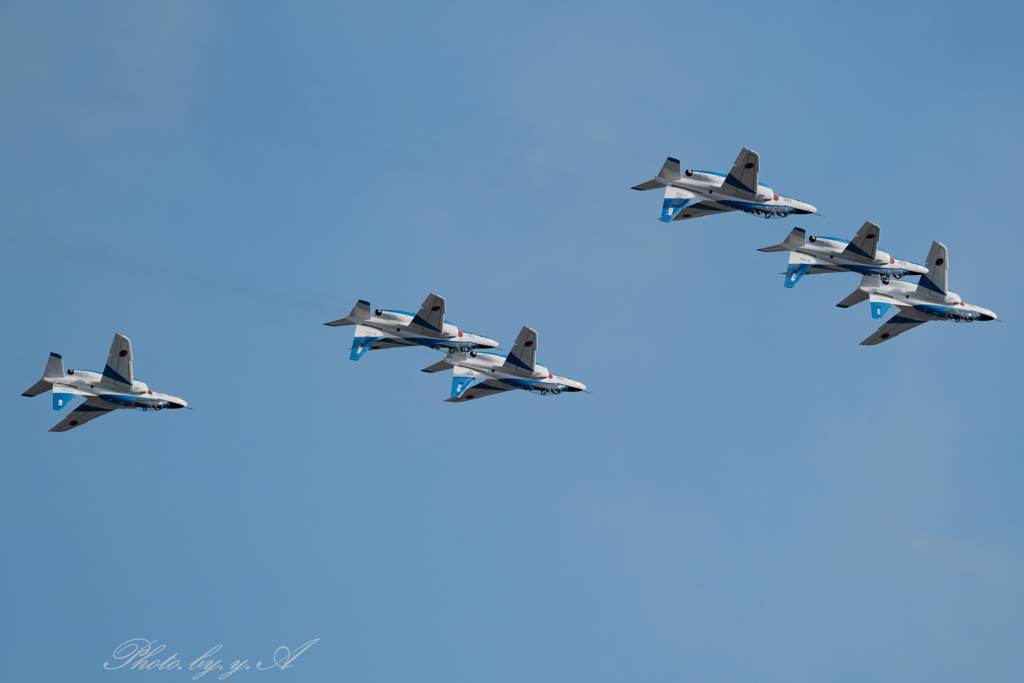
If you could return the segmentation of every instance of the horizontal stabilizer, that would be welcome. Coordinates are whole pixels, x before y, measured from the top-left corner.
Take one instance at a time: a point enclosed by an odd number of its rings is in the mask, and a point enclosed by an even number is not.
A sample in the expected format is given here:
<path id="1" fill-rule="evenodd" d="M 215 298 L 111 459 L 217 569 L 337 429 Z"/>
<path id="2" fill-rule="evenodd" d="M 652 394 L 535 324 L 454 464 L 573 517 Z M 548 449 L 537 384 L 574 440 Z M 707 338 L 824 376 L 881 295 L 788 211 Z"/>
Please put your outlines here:
<path id="1" fill-rule="evenodd" d="M 449 369 L 453 366 L 443 360 L 428 367 L 423 369 L 422 372 L 429 373 L 434 373 L 444 371 Z"/>
<path id="2" fill-rule="evenodd" d="M 51 389 L 53 381 L 64 378 L 64 368 L 62 358 L 59 354 L 50 353 L 44 370 L 43 377 L 21 395 L 23 396 L 32 397 L 42 394 Z"/>
<path id="3" fill-rule="evenodd" d="M 668 156 L 662 168 L 658 173 L 658 177 L 670 180 L 677 180 L 681 179 L 681 169 L 679 160 Z"/>
<path id="4" fill-rule="evenodd" d="M 31 397 L 37 396 L 51 389 L 52 383 L 49 381 L 42 379 L 38 381 L 31 387 L 22 394 L 22 396 Z"/>
<path id="5" fill-rule="evenodd" d="M 324 324 L 330 326 L 345 326 L 359 324 L 349 319 L 370 319 L 370 303 L 363 300 L 359 300 L 347 317 Z"/>
<path id="6" fill-rule="evenodd" d="M 654 179 L 633 187 L 631 189 L 643 191 L 658 189 L 664 187 L 664 183 L 656 179 Z"/>
<path id="7" fill-rule="evenodd" d="M 758 251 L 765 252 L 778 252 L 790 250 L 783 245 L 788 245 L 799 248 L 804 246 L 806 242 L 806 231 L 799 228 L 794 228 L 788 236 L 778 245 L 758 249 Z"/>
<path id="8" fill-rule="evenodd" d="M 856 305 L 868 299 L 869 295 L 861 290 L 857 289 L 838 304 L 837 307 L 846 308 Z"/>
<path id="9" fill-rule="evenodd" d="M 43 376 L 46 378 L 51 379 L 63 378 L 65 374 L 62 358 L 60 355 L 51 352 L 47 361 Z"/>

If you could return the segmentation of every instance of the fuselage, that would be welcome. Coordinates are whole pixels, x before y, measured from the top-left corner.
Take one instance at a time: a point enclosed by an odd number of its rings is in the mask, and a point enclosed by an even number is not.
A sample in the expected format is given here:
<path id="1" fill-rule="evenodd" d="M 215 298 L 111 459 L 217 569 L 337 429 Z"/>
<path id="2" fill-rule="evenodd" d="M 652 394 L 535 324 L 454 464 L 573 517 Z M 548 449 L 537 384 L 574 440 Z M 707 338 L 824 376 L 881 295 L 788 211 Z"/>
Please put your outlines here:
<path id="1" fill-rule="evenodd" d="M 810 256 L 818 260 L 817 267 L 826 268 L 833 267 L 837 270 L 845 270 L 865 274 L 876 274 L 898 278 L 912 274 L 925 274 L 929 271 L 925 266 L 912 262 L 893 258 L 885 251 L 878 249 L 873 260 L 864 258 L 854 261 L 841 256 L 851 242 L 833 237 L 809 236 L 803 245 L 795 245 L 784 242 L 779 245 L 785 249 Z"/>
<path id="2" fill-rule="evenodd" d="M 137 380 L 133 381 L 130 388 L 112 383 L 102 374 L 85 370 L 68 370 L 63 378 L 53 380 L 53 394 L 68 393 L 78 395 L 95 397 L 109 404 L 113 407 L 161 410 L 165 408 L 173 409 L 187 407 L 187 403 L 182 399 L 169 395 L 151 391 L 145 383 Z"/>
<path id="3" fill-rule="evenodd" d="M 794 214 L 807 214 L 816 213 L 817 209 L 808 203 L 789 197 L 778 195 L 769 187 L 758 184 L 756 193 L 753 197 L 745 198 L 736 196 L 735 190 L 725 184 L 726 175 L 713 172 L 687 170 L 680 179 L 669 179 L 661 177 L 655 179 L 667 187 L 675 187 L 694 194 L 697 201 L 705 201 L 709 200 L 733 209 L 764 216 L 768 218 L 782 217 Z"/>
<path id="4" fill-rule="evenodd" d="M 944 297 L 933 296 L 923 299 L 916 284 L 896 281 L 887 285 L 881 284 L 870 286 L 861 285 L 859 289 L 870 295 L 888 297 L 895 304 L 901 307 L 911 307 L 915 310 L 933 317 L 937 320 L 952 320 L 956 322 L 989 321 L 998 319 L 992 310 L 965 303 L 958 294 L 948 291 Z"/>
<path id="5" fill-rule="evenodd" d="M 472 333 L 461 330 L 445 319 L 441 330 L 431 336 L 419 328 L 410 327 L 416 314 L 403 311 L 376 309 L 369 319 L 351 317 L 347 319 L 355 324 L 370 327 L 380 331 L 389 337 L 395 337 L 403 340 L 432 348 L 468 350 L 475 348 L 495 348 L 499 345 L 497 341 Z"/>
<path id="6" fill-rule="evenodd" d="M 555 376 L 544 366 L 536 364 L 532 373 L 523 369 L 515 373 L 501 370 L 508 356 L 488 351 L 470 351 L 472 352 L 450 354 L 445 360 L 450 364 L 463 367 L 486 375 L 488 379 L 494 379 L 518 388 L 530 391 L 538 391 L 545 394 L 549 392 L 557 394 L 563 391 L 583 391 L 587 388 L 583 383 L 560 376 Z"/>

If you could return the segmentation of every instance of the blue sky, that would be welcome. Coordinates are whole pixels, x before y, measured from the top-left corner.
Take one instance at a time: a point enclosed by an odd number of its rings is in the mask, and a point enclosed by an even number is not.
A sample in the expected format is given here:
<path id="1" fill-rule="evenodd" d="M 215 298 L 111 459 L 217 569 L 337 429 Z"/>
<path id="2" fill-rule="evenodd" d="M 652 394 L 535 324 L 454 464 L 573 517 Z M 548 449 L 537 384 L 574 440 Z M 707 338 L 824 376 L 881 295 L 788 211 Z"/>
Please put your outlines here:
<path id="1" fill-rule="evenodd" d="M 11 680 L 190 680 L 186 672 L 103 671 L 115 647 L 132 638 L 156 639 L 187 663 L 220 643 L 224 659 L 268 660 L 276 647 L 319 639 L 287 672 L 241 672 L 232 678 L 353 681 L 1010 680 L 1024 666 L 1024 505 L 1021 498 L 1018 200 L 1022 175 L 1021 7 L 1009 3 L 848 4 L 466 4 L 70 3 L 7 2 L 0 14 L 0 309 L 7 331 L 0 362 L 8 387 L 0 393 L 3 644 Z M 809 277 L 784 290 L 785 257 L 755 252 L 796 228 L 848 239 L 866 219 L 882 225 L 882 249 L 921 263 L 933 238 L 949 247 L 951 289 L 1004 317 L 1006 324 L 930 324 L 876 348 L 857 345 L 877 327 L 866 307 L 834 308 L 857 284 L 856 276 Z M 465 405 L 448 405 L 449 377 L 418 372 L 440 358 L 426 349 L 375 352 L 350 363 L 351 331 L 322 327 L 363 298 L 380 308 L 415 309 L 429 291 L 446 296 L 449 320 L 510 345 L 523 324 L 539 330 L 539 361 L 594 392 L 543 398 L 518 393 Z M 665 226 L 658 193 L 630 192 L 673 155 L 686 167 L 726 171 L 743 145 L 760 152 L 763 183 L 816 205 L 824 216 L 768 221 L 738 214 Z M 115 331 L 133 339 L 136 377 L 188 401 L 195 411 L 119 413 L 64 435 L 46 432 L 59 419 L 46 398 L 22 399 L 53 350 L 72 368 L 100 368 Z"/>

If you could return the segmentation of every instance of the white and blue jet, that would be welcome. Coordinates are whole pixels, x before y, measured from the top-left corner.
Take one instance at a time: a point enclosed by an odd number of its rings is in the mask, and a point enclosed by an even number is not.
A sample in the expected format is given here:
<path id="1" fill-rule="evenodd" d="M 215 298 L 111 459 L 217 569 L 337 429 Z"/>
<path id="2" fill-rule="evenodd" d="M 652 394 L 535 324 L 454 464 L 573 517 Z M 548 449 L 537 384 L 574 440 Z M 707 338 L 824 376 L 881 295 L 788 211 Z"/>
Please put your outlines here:
<path id="1" fill-rule="evenodd" d="M 759 155 L 745 147 L 738 156 L 732 169 L 728 175 L 705 171 L 686 170 L 682 173 L 679 160 L 669 157 L 655 179 L 631 188 L 637 190 L 651 190 L 665 188 L 665 194 L 661 221 L 684 220 L 734 211 L 740 211 L 769 218 L 779 218 L 794 214 L 812 214 L 818 212 L 815 207 L 805 202 L 776 194 L 772 189 L 759 183 Z"/>
<path id="2" fill-rule="evenodd" d="M 453 369 L 453 377 L 450 402 L 461 402 L 508 392 L 517 389 L 538 393 L 543 395 L 585 391 L 586 385 L 565 377 L 552 375 L 546 367 L 536 364 L 537 345 L 537 332 L 529 327 L 523 327 L 512 350 L 507 356 L 487 351 L 475 351 L 451 353 L 441 361 L 423 370 L 428 374 Z"/>
<path id="3" fill-rule="evenodd" d="M 446 305 L 444 298 L 431 293 L 424 301 L 418 313 L 378 309 L 371 311 L 369 302 L 360 299 L 346 318 L 324 323 L 328 326 L 355 326 L 354 338 L 350 354 L 350 360 L 358 361 L 368 349 L 375 350 L 421 346 L 449 352 L 468 352 L 477 348 L 495 348 L 499 345 L 497 341 L 472 333 L 461 330 L 444 318 Z"/>
<path id="4" fill-rule="evenodd" d="M 836 306 L 846 308 L 866 300 L 870 300 L 873 319 L 880 319 L 891 306 L 896 306 L 900 311 L 860 345 L 877 345 L 929 321 L 951 320 L 955 322 L 990 321 L 998 319 L 991 310 L 964 303 L 959 295 L 948 290 L 948 258 L 946 246 L 938 242 L 933 242 L 926 262 L 927 274 L 922 274 L 918 285 L 900 281 L 885 284 L 877 273 L 865 275 L 858 289 Z"/>
<path id="5" fill-rule="evenodd" d="M 784 283 L 785 287 L 792 288 L 806 274 L 853 272 L 863 275 L 878 275 L 884 284 L 889 284 L 891 278 L 899 279 L 910 274 L 926 274 L 929 270 L 924 266 L 908 261 L 896 259 L 878 248 L 880 229 L 877 224 L 865 222 L 852 241 L 829 237 L 813 236 L 808 237 L 805 230 L 795 227 L 781 244 L 758 249 L 762 252 L 790 252 L 789 262 Z"/>
<path id="6" fill-rule="evenodd" d="M 187 403 L 180 398 L 151 391 L 145 383 L 134 379 L 131 341 L 123 335 L 115 334 L 106 364 L 102 373 L 70 369 L 65 372 L 62 357 L 52 352 L 45 367 L 43 377 L 21 395 L 33 397 L 51 390 L 53 395 L 53 410 L 60 411 L 76 396 L 83 396 L 85 400 L 49 432 L 65 432 L 118 409 L 135 409 L 160 411 L 165 408 L 174 409 L 187 407 Z"/>

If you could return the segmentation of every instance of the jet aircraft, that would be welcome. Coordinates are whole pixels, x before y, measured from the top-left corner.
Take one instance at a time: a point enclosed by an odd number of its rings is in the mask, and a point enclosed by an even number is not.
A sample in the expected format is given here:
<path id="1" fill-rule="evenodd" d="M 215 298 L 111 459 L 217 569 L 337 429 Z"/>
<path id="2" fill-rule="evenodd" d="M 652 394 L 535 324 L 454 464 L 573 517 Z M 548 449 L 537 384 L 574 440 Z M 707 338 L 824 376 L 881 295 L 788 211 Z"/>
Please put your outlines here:
<path id="1" fill-rule="evenodd" d="M 537 332 L 529 327 L 523 327 L 508 357 L 493 352 L 475 351 L 451 353 L 443 360 L 423 370 L 423 372 L 432 373 L 453 369 L 454 373 L 451 395 L 446 402 L 462 402 L 519 389 L 539 393 L 543 395 L 584 391 L 587 387 L 580 382 L 551 374 L 547 368 L 536 363 L 537 346 Z"/>
<path id="2" fill-rule="evenodd" d="M 928 273 L 927 268 L 912 262 L 894 259 L 887 253 L 877 249 L 880 233 L 880 226 L 866 221 L 851 242 L 831 237 L 807 236 L 805 230 L 795 227 L 782 243 L 757 250 L 763 252 L 775 252 L 790 251 L 790 256 L 784 286 L 791 289 L 805 274 L 855 272 L 864 275 L 875 274 L 880 276 L 883 284 L 889 284 L 891 278 L 899 279 L 906 275 Z"/>
<path id="3" fill-rule="evenodd" d="M 956 322 L 989 321 L 998 319 L 996 314 L 990 310 L 964 303 L 959 295 L 948 290 L 948 258 L 946 246 L 938 242 L 933 242 L 926 263 L 927 273 L 922 275 L 918 285 L 900 281 L 885 285 L 878 274 L 868 274 L 863 277 L 860 287 L 836 306 L 846 308 L 870 299 L 873 318 L 880 319 L 891 306 L 895 305 L 900 310 L 897 314 L 861 343 L 861 345 L 876 345 L 927 322 L 935 320 L 952 320 Z"/>
<path id="4" fill-rule="evenodd" d="M 432 293 L 425 300 L 418 313 L 414 314 L 405 311 L 377 309 L 371 313 L 369 302 L 360 299 L 346 318 L 324 323 L 328 326 L 355 326 L 353 345 L 350 354 L 350 360 L 358 361 L 367 350 L 421 346 L 453 352 L 468 352 L 476 348 L 497 348 L 498 342 L 482 336 L 460 330 L 455 325 L 444 319 L 445 311 L 445 299 Z"/>
<path id="5" fill-rule="evenodd" d="M 818 210 L 810 204 L 788 197 L 778 195 L 770 188 L 759 184 L 759 157 L 757 153 L 745 148 L 740 153 L 728 175 L 705 171 L 687 170 L 682 174 L 679 160 L 669 157 L 656 178 L 631 188 L 637 190 L 649 190 L 666 188 L 661 221 L 683 220 L 739 210 L 754 215 L 760 215 L 766 218 L 779 218 L 793 214 L 814 214 Z"/>
<path id="6" fill-rule="evenodd" d="M 179 398 L 151 391 L 145 383 L 134 379 L 131 341 L 123 335 L 115 334 L 106 364 L 102 373 L 70 369 L 65 373 L 62 356 L 51 352 L 45 368 L 43 377 L 21 395 L 31 397 L 53 390 L 53 409 L 60 412 L 76 395 L 85 397 L 85 401 L 49 431 L 54 432 L 65 432 L 117 409 L 160 410 L 166 408 L 175 409 L 187 407 L 187 403 Z"/>

